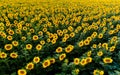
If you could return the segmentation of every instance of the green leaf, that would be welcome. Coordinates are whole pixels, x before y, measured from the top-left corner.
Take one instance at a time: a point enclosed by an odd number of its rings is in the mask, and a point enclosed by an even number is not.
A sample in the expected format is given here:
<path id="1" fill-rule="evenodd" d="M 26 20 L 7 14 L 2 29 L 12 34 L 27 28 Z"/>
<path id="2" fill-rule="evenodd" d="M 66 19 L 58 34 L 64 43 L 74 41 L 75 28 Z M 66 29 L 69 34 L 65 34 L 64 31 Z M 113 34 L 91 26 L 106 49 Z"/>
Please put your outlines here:
<path id="1" fill-rule="evenodd" d="M 16 72 L 14 72 L 10 75 L 17 75 Z"/>

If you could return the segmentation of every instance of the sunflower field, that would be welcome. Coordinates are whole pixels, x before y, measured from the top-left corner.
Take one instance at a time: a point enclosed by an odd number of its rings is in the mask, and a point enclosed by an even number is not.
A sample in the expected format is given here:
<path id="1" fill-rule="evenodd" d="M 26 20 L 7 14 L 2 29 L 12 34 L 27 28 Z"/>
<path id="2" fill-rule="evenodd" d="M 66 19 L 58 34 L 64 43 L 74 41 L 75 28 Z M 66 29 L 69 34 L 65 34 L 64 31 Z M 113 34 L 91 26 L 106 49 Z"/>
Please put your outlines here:
<path id="1" fill-rule="evenodd" d="M 120 75 L 120 20 L 120 0 L 42 0 L 0 0 L 0 75 Z"/>

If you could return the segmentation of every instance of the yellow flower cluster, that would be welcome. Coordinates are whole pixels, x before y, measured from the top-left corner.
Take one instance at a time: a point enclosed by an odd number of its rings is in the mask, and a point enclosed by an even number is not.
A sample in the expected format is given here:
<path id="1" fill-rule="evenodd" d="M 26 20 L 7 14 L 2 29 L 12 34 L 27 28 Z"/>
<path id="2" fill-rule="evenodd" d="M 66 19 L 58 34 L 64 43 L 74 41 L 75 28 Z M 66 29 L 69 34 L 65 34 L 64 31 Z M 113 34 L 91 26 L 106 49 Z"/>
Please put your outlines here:
<path id="1" fill-rule="evenodd" d="M 42 0 L 44 1 L 38 0 L 2 0 L 0 3 L 0 64 L 6 63 L 0 68 L 0 72 L 5 69 L 1 75 L 6 75 L 4 71 L 8 72 L 12 75 L 15 73 L 19 75 L 40 75 L 38 74 L 45 75 L 49 75 L 49 73 L 54 75 L 58 74 L 63 75 L 77 75 L 81 74 L 92 75 L 107 75 L 111 70 L 116 69 L 120 70 L 120 69 L 116 68 L 116 65 L 119 67 L 119 57 L 120 33 L 120 6 L 120 0 L 85 0 L 87 1 L 81 0 L 58 0 L 60 1 L 52 0 Z M 106 71 L 106 66 L 109 66 Z M 5 66 L 6 68 L 1 68 Z M 115 66 L 114 68 L 111 67 Z M 12 67 L 12 69 L 9 68 Z"/>

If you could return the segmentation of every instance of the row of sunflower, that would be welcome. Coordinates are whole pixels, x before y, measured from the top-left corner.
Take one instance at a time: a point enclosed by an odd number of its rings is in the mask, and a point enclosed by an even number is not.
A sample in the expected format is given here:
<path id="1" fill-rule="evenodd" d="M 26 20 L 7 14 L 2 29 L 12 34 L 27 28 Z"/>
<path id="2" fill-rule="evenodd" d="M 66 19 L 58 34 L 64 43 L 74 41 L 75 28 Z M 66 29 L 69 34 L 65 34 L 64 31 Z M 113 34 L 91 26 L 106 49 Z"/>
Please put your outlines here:
<path id="1" fill-rule="evenodd" d="M 120 35 L 120 15 L 119 17 L 120 11 L 120 4 L 119 0 L 118 1 L 112 0 L 105 0 L 107 1 L 101 0 L 102 1 L 96 0 L 88 0 L 86 1 L 82 0 L 77 2 L 76 0 L 72 2 L 73 1 L 62 1 L 64 0 L 54 2 L 54 0 L 48 1 L 42 1 L 32 0 L 28 1 L 24 0 L 18 0 L 14 1 L 10 0 L 5 0 L 0 2 L 0 75 L 52 75 L 107 75 L 120 75 L 120 46 L 119 48 L 120 43 L 119 39 Z"/>

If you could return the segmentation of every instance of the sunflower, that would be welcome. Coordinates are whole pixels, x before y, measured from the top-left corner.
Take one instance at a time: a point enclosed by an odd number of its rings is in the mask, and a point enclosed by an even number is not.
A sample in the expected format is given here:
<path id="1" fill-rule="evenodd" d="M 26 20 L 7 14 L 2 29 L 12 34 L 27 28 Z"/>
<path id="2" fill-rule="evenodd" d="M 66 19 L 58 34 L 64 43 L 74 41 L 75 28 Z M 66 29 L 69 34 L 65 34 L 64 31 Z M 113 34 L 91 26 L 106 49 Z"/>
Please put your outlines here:
<path id="1" fill-rule="evenodd" d="M 104 75 L 104 71 L 103 70 L 99 72 L 100 75 Z"/>
<path id="2" fill-rule="evenodd" d="M 69 25 L 68 30 L 72 32 L 74 29 L 71 25 L 70 27 Z"/>
<path id="3" fill-rule="evenodd" d="M 13 46 L 18 46 L 19 42 L 18 44 L 18 41 L 12 41 Z"/>
<path id="4" fill-rule="evenodd" d="M 25 69 L 19 69 L 17 73 L 19 74 L 17 75 L 27 75 L 27 73 Z"/>
<path id="5" fill-rule="evenodd" d="M 91 57 L 87 57 L 86 59 L 86 63 L 91 63 L 92 62 L 92 58 Z"/>
<path id="6" fill-rule="evenodd" d="M 74 46 L 72 45 L 68 45 L 65 49 L 66 54 L 67 53 L 70 53 L 74 48 Z"/>
<path id="7" fill-rule="evenodd" d="M 22 33 L 20 29 L 16 29 L 15 31 L 17 34 L 21 34 Z"/>
<path id="8" fill-rule="evenodd" d="M 25 25 L 23 28 L 24 31 L 27 31 L 27 27 Z"/>
<path id="9" fill-rule="evenodd" d="M 95 38 L 97 35 L 97 33 L 94 33 L 90 36 L 93 38 Z"/>
<path id="10" fill-rule="evenodd" d="M 80 63 L 80 59 L 78 58 L 74 58 L 74 64 L 77 65 Z"/>
<path id="11" fill-rule="evenodd" d="M 76 70 L 75 68 L 75 73 L 78 74 L 79 74 L 80 70 L 77 68 Z"/>
<path id="12" fill-rule="evenodd" d="M 110 52 L 113 52 L 115 50 L 115 46 L 111 46 L 113 47 L 110 47 Z"/>
<path id="13" fill-rule="evenodd" d="M 27 70 L 31 70 L 34 69 L 34 64 L 31 62 L 27 64 L 26 68 Z"/>
<path id="14" fill-rule="evenodd" d="M 26 39 L 25 35 L 24 37 L 23 35 L 21 38 L 22 41 L 25 41 Z"/>
<path id="15" fill-rule="evenodd" d="M 50 66 L 50 60 L 46 59 L 48 60 L 45 60 L 42 64 L 44 69 L 45 68 L 47 67 Z"/>
<path id="16" fill-rule="evenodd" d="M 80 47 L 82 47 L 84 44 L 83 40 L 79 42 L 78 45 Z"/>
<path id="17" fill-rule="evenodd" d="M 89 45 L 90 43 L 90 41 L 88 40 L 84 40 L 84 45 Z"/>
<path id="18" fill-rule="evenodd" d="M 59 56 L 59 60 L 62 61 L 65 57 L 66 59 L 66 54 L 64 53 Z"/>
<path id="19" fill-rule="evenodd" d="M 7 36 L 4 32 L 1 36 L 4 38 L 8 37 Z"/>
<path id="20" fill-rule="evenodd" d="M 116 36 L 112 36 L 114 37 L 110 40 L 113 41 L 117 41 L 118 37 Z"/>
<path id="21" fill-rule="evenodd" d="M 27 44 L 26 47 L 26 49 L 31 50 L 32 49 L 32 45 L 31 44 Z"/>
<path id="22" fill-rule="evenodd" d="M 33 38 L 34 41 L 38 40 L 38 36 L 36 35 L 34 35 Z"/>
<path id="23" fill-rule="evenodd" d="M 95 44 L 92 45 L 93 48 L 97 48 L 97 45 Z"/>
<path id="24" fill-rule="evenodd" d="M 103 34 L 101 32 L 98 36 L 99 39 L 103 38 Z"/>
<path id="25" fill-rule="evenodd" d="M 92 40 L 91 36 L 86 38 L 88 39 L 87 40 L 91 41 Z"/>
<path id="26" fill-rule="evenodd" d="M 99 70 L 97 69 L 93 71 L 93 75 L 104 75 L 104 71 L 103 70 Z"/>
<path id="27" fill-rule="evenodd" d="M 43 30 L 43 32 L 47 32 L 47 28 L 45 28 L 47 27 L 43 28 L 42 32 Z"/>
<path id="28" fill-rule="evenodd" d="M 14 31 L 13 30 L 9 30 L 8 33 L 9 35 L 13 35 L 14 33 Z"/>
<path id="29" fill-rule="evenodd" d="M 104 48 L 107 50 L 108 50 L 108 43 L 103 43 L 102 46 Z"/>
<path id="30" fill-rule="evenodd" d="M 109 36 L 110 35 L 114 34 L 114 30 L 109 30 L 108 34 L 109 32 Z"/>
<path id="31" fill-rule="evenodd" d="M 57 43 L 56 42 L 56 39 L 52 39 L 51 42 L 53 44 Z"/>
<path id="32" fill-rule="evenodd" d="M 101 48 L 102 44 L 100 42 L 98 45 L 98 48 Z"/>
<path id="33" fill-rule="evenodd" d="M 57 30 L 57 34 L 60 36 L 64 35 L 63 34 L 63 31 L 61 30 Z"/>
<path id="34" fill-rule="evenodd" d="M 87 54 L 88 57 L 90 57 L 92 53 L 92 51 L 88 51 Z"/>
<path id="35" fill-rule="evenodd" d="M 58 39 L 58 35 L 56 34 L 55 34 L 52 36 L 54 37 L 52 38 L 57 40 Z"/>
<path id="36" fill-rule="evenodd" d="M 40 62 L 40 58 L 38 57 L 34 57 L 33 62 L 37 64 L 38 63 Z"/>
<path id="37" fill-rule="evenodd" d="M 83 59 L 80 61 L 80 65 L 85 66 L 87 63 L 85 59 Z"/>
<path id="38" fill-rule="evenodd" d="M 10 57 L 13 58 L 17 58 L 18 56 L 19 55 L 15 52 L 11 52 L 13 53 L 10 53 Z"/>
<path id="39" fill-rule="evenodd" d="M 69 34 L 65 34 L 64 36 L 67 40 L 70 36 Z"/>
<path id="40" fill-rule="evenodd" d="M 100 50 L 97 54 L 98 56 L 102 56 L 103 54 L 102 50 L 101 52 Z"/>
<path id="41" fill-rule="evenodd" d="M 43 41 L 42 39 L 40 42 L 41 45 L 44 45 L 45 43 L 44 39 Z"/>
<path id="42" fill-rule="evenodd" d="M 67 40 L 68 39 L 64 37 L 63 39 L 62 37 L 62 42 L 66 42 Z"/>
<path id="43" fill-rule="evenodd" d="M 35 31 L 32 27 L 30 30 L 31 33 L 34 33 Z"/>
<path id="44" fill-rule="evenodd" d="M 54 64 L 55 62 L 55 58 L 50 58 L 50 64 Z"/>
<path id="45" fill-rule="evenodd" d="M 4 52 L 0 52 L 0 58 L 6 58 L 7 56 L 8 55 Z"/>
<path id="46" fill-rule="evenodd" d="M 37 33 L 41 36 L 44 34 L 42 33 L 44 32 L 40 31 Z"/>
<path id="47" fill-rule="evenodd" d="M 79 31 L 83 28 L 80 26 L 78 26 L 77 29 Z"/>
<path id="48" fill-rule="evenodd" d="M 108 57 L 104 58 L 103 57 L 103 62 L 107 64 L 108 63 L 112 63 L 113 61 L 114 60 Z"/>
<path id="49" fill-rule="evenodd" d="M 3 31 L 4 29 L 4 27 L 0 27 L 0 30 Z"/>
<path id="50" fill-rule="evenodd" d="M 13 39 L 13 37 L 9 35 L 8 34 L 7 38 L 9 41 Z"/>
<path id="51" fill-rule="evenodd" d="M 65 34 L 69 31 L 67 29 L 63 29 L 63 33 Z"/>
<path id="52" fill-rule="evenodd" d="M 12 44 L 7 44 L 4 46 L 5 50 L 11 50 L 13 48 Z"/>
<path id="53" fill-rule="evenodd" d="M 42 49 L 42 45 L 39 44 L 36 46 L 36 50 L 40 51 Z"/>
<path id="54" fill-rule="evenodd" d="M 99 75 L 99 70 L 94 70 L 93 73 L 93 75 Z"/>
<path id="55" fill-rule="evenodd" d="M 48 43 L 51 42 L 51 39 L 48 38 L 47 41 Z"/>
<path id="56" fill-rule="evenodd" d="M 70 37 L 72 37 L 72 39 L 75 35 L 75 33 L 73 31 L 71 34 L 70 32 Z"/>
<path id="57" fill-rule="evenodd" d="M 62 47 L 58 47 L 56 50 L 57 53 L 61 53 L 62 51 Z"/>

